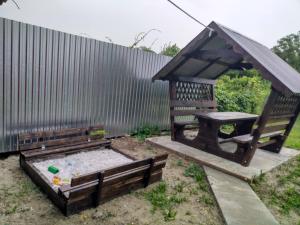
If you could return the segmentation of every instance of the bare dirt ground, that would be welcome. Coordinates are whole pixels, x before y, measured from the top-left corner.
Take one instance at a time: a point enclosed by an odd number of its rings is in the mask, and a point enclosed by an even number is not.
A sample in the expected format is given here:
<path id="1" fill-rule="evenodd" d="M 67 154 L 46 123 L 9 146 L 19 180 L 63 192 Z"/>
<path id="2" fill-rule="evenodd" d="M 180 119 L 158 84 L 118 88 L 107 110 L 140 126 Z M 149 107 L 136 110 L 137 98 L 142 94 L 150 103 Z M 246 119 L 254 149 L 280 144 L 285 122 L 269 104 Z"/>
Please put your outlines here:
<path id="1" fill-rule="evenodd" d="M 51 225 L 98 224 L 116 225 L 162 224 L 182 225 L 187 224 L 218 225 L 223 223 L 215 202 L 210 191 L 199 189 L 198 185 L 193 178 L 184 176 L 184 173 L 190 162 L 169 153 L 167 165 L 164 170 L 163 179 L 170 193 L 174 192 L 175 188 L 185 200 L 176 205 L 175 209 L 176 213 L 175 219 L 170 221 L 165 221 L 163 214 L 160 210 L 153 211 L 153 206 L 144 196 L 160 184 L 154 184 L 144 189 L 139 190 L 115 199 L 96 208 L 90 209 L 69 217 L 64 217 L 61 213 L 43 193 L 32 183 L 30 179 L 20 168 L 18 162 L 18 155 L 13 155 L 4 159 L 0 159 L 0 225 L 7 225 L 37 224 L 42 225 L 47 224 Z M 132 155 L 141 158 L 165 152 L 163 150 L 140 142 L 133 138 L 125 137 L 113 141 L 113 145 L 117 146 L 125 150 Z M 177 187 L 181 187 L 179 192 Z"/>

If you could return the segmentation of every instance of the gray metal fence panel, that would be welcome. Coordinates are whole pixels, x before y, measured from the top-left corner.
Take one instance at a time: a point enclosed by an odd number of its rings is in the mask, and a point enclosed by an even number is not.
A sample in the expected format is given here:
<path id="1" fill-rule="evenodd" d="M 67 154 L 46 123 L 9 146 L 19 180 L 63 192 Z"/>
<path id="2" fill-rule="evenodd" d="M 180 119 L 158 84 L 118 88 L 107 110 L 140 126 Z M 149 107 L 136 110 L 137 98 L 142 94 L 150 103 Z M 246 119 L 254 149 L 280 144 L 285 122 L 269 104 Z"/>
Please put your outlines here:
<path id="1" fill-rule="evenodd" d="M 0 132 L 0 153 L 15 151 L 16 135 L 21 132 L 87 126 L 95 124 L 104 124 L 109 136 L 117 136 L 127 133 L 144 124 L 158 125 L 162 128 L 168 128 L 169 123 L 168 90 L 168 84 L 160 81 L 152 83 L 151 78 L 171 59 L 168 57 L 99 41 L 10 20 L 0 17 Z"/>

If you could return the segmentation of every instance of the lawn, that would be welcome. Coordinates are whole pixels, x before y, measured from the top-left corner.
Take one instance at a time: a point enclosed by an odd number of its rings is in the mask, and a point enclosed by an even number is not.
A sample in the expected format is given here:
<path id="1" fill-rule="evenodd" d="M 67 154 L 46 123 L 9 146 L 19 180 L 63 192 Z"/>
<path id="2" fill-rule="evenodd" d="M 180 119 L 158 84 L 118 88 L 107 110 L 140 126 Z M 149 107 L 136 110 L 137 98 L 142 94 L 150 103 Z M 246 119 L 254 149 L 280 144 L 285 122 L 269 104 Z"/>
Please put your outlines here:
<path id="1" fill-rule="evenodd" d="M 287 140 L 285 144 L 286 147 L 294 148 L 295 149 L 299 149 L 300 151 L 300 117 L 299 117 L 295 125 L 294 126 L 294 127 L 290 134 L 288 139 Z"/>
<path id="2" fill-rule="evenodd" d="M 300 155 L 291 161 L 282 165 L 271 172 L 261 176 L 254 180 L 252 186 L 255 191 L 261 199 L 280 223 L 282 225 L 300 225 Z"/>
<path id="3" fill-rule="evenodd" d="M 252 184 L 253 188 L 262 200 L 271 211 L 278 221 L 283 225 L 300 225 L 300 155 L 291 161 L 282 165 L 271 172 L 261 176 L 256 179 Z M 299 117 L 290 135 L 285 144 L 286 147 L 288 147 L 300 150 L 300 117 Z"/>

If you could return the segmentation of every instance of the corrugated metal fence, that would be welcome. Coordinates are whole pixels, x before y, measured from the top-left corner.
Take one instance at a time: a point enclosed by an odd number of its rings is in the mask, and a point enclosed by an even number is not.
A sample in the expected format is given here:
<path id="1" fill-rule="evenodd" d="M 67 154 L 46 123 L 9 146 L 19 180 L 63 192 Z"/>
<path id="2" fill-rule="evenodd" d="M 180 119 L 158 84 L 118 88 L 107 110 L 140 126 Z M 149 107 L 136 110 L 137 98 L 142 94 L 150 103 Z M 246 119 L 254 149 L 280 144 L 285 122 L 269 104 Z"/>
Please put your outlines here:
<path id="1" fill-rule="evenodd" d="M 169 124 L 168 93 L 167 83 L 159 82 L 152 83 L 150 78 L 171 59 L 168 57 L 82 37 L 22 23 L 0 18 L 0 132 L 0 152 L 15 151 L 16 136 L 19 132 L 48 129 L 58 129 L 64 127 L 77 127 L 101 123 L 104 124 L 110 136 L 115 136 L 126 133 L 143 124 L 156 124 L 165 129 Z"/>

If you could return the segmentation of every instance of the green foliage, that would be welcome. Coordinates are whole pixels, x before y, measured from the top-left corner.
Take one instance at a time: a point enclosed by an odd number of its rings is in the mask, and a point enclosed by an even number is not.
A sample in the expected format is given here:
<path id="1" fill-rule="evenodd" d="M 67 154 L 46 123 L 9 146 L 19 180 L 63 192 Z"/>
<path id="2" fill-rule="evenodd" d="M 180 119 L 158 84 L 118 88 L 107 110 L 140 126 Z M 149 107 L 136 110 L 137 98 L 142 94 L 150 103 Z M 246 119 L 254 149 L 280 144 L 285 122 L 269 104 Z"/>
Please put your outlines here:
<path id="1" fill-rule="evenodd" d="M 211 196 L 210 196 L 206 194 L 202 195 L 200 198 L 199 196 L 199 201 L 204 203 L 209 206 L 213 206 L 214 205 L 214 201 Z"/>
<path id="2" fill-rule="evenodd" d="M 259 176 L 254 177 L 254 178 L 251 183 L 253 185 L 259 185 L 263 182 L 265 181 L 265 174 L 261 171 Z"/>
<path id="3" fill-rule="evenodd" d="M 176 165 L 182 167 L 184 166 L 184 164 L 182 160 L 180 158 L 178 161 L 177 159 Z"/>
<path id="4" fill-rule="evenodd" d="M 261 110 L 264 103 L 265 99 L 268 95 L 270 90 L 270 84 L 266 81 L 261 78 L 259 74 L 256 70 L 247 70 L 249 71 L 244 71 L 240 74 L 236 72 L 230 72 L 223 76 L 218 79 L 216 87 L 216 96 L 218 103 L 218 111 L 235 111 L 253 113 L 259 113 Z"/>
<path id="5" fill-rule="evenodd" d="M 159 135 L 160 135 L 161 132 L 158 126 L 152 125 L 143 125 L 132 132 L 131 135 L 132 136 L 136 137 L 138 140 L 143 141 L 147 138 L 152 136 Z"/>
<path id="6" fill-rule="evenodd" d="M 291 34 L 284 37 L 279 40 L 278 41 L 276 46 L 274 46 L 272 50 L 280 57 L 299 72 L 300 72 L 300 31 L 296 34 Z"/>
<path id="7" fill-rule="evenodd" d="M 165 44 L 161 52 L 160 53 L 160 54 L 168 56 L 173 57 L 179 53 L 180 52 L 180 48 L 175 44 L 174 44 L 168 43 L 170 44 Z"/>
<path id="8" fill-rule="evenodd" d="M 198 165 L 194 163 L 191 163 L 185 170 L 184 175 L 188 177 L 192 177 L 195 180 L 198 185 L 199 189 L 201 189 L 203 191 L 208 191 L 207 183 L 206 182 L 205 177 L 206 177 L 205 173 L 202 168 Z"/>
<path id="9" fill-rule="evenodd" d="M 299 117 L 292 130 L 286 142 L 285 141 L 285 146 L 295 149 L 296 149 L 300 150 L 300 117 Z"/>
<path id="10" fill-rule="evenodd" d="M 105 130 L 101 129 L 97 129 L 99 130 L 91 131 L 90 134 L 92 136 L 99 136 L 104 137 L 105 133 L 106 134 Z"/>
<path id="11" fill-rule="evenodd" d="M 282 194 L 277 194 L 277 196 L 278 202 L 277 202 L 284 214 L 290 214 L 288 213 L 292 210 L 296 210 L 299 215 L 300 211 L 300 195 L 299 191 L 296 190 L 295 187 L 289 187 L 289 188 L 285 190 Z"/>
<path id="12" fill-rule="evenodd" d="M 182 202 L 186 201 L 186 199 L 176 193 L 170 194 L 167 193 L 167 186 L 165 182 L 161 182 L 154 188 L 150 191 L 145 194 L 146 199 L 151 202 L 152 206 L 152 210 L 153 214 L 158 208 L 162 212 L 165 221 L 170 221 L 175 220 L 175 219 L 177 212 L 175 209 L 175 206 L 182 203 Z"/>

